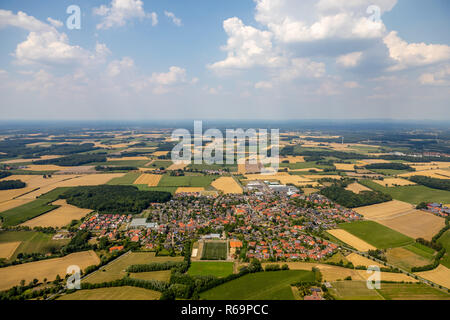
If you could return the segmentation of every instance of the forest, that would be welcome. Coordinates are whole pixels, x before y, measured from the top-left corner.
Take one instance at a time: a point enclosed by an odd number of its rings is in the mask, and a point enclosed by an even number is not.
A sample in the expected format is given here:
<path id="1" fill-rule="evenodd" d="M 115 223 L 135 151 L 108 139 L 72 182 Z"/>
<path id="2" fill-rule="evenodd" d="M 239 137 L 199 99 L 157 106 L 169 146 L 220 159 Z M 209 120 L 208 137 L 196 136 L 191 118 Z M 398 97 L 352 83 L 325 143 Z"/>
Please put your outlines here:
<path id="1" fill-rule="evenodd" d="M 391 196 L 377 191 L 363 191 L 358 194 L 351 191 L 347 190 L 340 186 L 336 185 L 332 185 L 321 190 L 321 194 L 325 196 L 329 199 L 336 202 L 341 205 L 348 208 L 353 208 L 375 204 L 389 201 L 393 200 Z"/>
<path id="2" fill-rule="evenodd" d="M 4 181 L 0 181 L 0 190 L 1 190 L 20 189 L 25 187 L 26 185 L 26 183 L 25 183 L 20 180 L 6 180 Z"/>
<path id="3" fill-rule="evenodd" d="M 72 155 L 64 157 L 52 159 L 40 160 L 33 162 L 36 164 L 44 165 L 45 164 L 50 164 L 62 166 L 78 166 L 90 163 L 97 162 L 105 162 L 107 159 L 105 154 L 79 154 L 77 155 Z"/>
<path id="4" fill-rule="evenodd" d="M 445 190 L 450 191 L 450 179 L 442 179 L 423 176 L 417 175 L 419 176 L 413 176 L 409 178 L 411 181 L 424 186 L 435 189 Z"/>

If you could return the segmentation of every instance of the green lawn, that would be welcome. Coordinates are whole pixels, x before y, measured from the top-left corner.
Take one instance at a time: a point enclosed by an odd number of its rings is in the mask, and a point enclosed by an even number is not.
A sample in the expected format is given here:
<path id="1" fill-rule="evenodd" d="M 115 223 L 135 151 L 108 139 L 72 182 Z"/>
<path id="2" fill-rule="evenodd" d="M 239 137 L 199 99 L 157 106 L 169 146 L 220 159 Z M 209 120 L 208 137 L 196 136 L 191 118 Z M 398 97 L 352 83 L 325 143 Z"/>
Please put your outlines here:
<path id="1" fill-rule="evenodd" d="M 138 172 L 130 172 L 121 177 L 114 178 L 107 183 L 109 185 L 129 185 L 133 184 L 136 179 L 142 174 Z"/>
<path id="2" fill-rule="evenodd" d="M 402 234 L 389 228 L 377 223 L 373 221 L 354 221 L 356 222 L 346 223 L 340 224 L 339 227 L 345 230 L 359 238 L 376 247 L 380 249 L 384 249 L 402 246 L 413 243 L 415 241 L 413 239 Z"/>
<path id="3" fill-rule="evenodd" d="M 201 260 L 226 260 L 227 256 L 227 243 L 225 242 L 217 242 L 213 241 L 215 242 L 205 242 L 203 248 L 202 256 Z"/>
<path id="4" fill-rule="evenodd" d="M 390 283 L 381 283 L 381 289 L 376 290 L 387 300 L 450 300 L 450 295 L 442 291 L 421 283 L 408 284 Z"/>
<path id="5" fill-rule="evenodd" d="M 409 186 L 393 187 L 387 188 L 380 185 L 370 180 L 361 180 L 360 183 L 374 190 L 389 194 L 395 199 L 417 205 L 422 202 L 450 203 L 450 191 L 440 190 L 430 188 L 423 186 L 417 185 Z"/>
<path id="6" fill-rule="evenodd" d="M 304 281 L 308 282 L 315 280 L 314 273 L 310 271 L 296 270 L 290 270 L 286 271 L 260 272 L 246 275 L 237 279 L 230 281 L 200 294 L 200 297 L 207 300 L 295 300 L 290 285 L 295 282 Z"/>
<path id="7" fill-rule="evenodd" d="M 159 182 L 158 187 L 206 187 L 210 185 L 212 181 L 216 180 L 216 177 L 210 176 L 172 176 L 164 175 Z"/>
<path id="8" fill-rule="evenodd" d="M 14 226 L 55 209 L 59 207 L 59 206 L 50 205 L 48 204 L 58 199 L 59 195 L 69 189 L 67 188 L 57 188 L 47 193 L 42 195 L 33 201 L 17 207 L 1 212 L 0 216 L 3 220 L 3 226 Z"/>
<path id="9" fill-rule="evenodd" d="M 444 257 L 441 260 L 441 264 L 442 264 L 448 268 L 450 268 L 450 230 L 447 230 L 438 240 L 438 242 L 442 244 L 446 249 L 446 253 Z"/>
<path id="10" fill-rule="evenodd" d="M 233 262 L 211 262 L 205 261 L 203 262 L 192 262 L 188 272 L 191 275 L 213 275 L 217 277 L 224 277 L 228 275 L 233 273 Z"/>

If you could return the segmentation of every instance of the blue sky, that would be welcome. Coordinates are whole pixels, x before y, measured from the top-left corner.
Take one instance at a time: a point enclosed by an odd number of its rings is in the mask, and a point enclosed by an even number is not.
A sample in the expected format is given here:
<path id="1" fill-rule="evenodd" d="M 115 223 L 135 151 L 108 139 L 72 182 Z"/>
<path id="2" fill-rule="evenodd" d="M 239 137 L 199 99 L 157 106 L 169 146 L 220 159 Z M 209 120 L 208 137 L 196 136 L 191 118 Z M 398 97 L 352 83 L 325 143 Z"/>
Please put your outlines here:
<path id="1" fill-rule="evenodd" d="M 445 0 L 303 0 L 231 0 L 223 1 L 201 0 L 185 1 L 181 0 L 27 1 L 16 0 L 0 2 L 0 86 L 2 119 L 272 119 L 345 119 L 374 118 L 413 119 L 450 119 L 450 3 Z M 66 7 L 74 4 L 81 8 L 81 30 L 69 30 L 66 26 Z M 380 10 L 380 21 L 365 10 L 371 5 Z"/>

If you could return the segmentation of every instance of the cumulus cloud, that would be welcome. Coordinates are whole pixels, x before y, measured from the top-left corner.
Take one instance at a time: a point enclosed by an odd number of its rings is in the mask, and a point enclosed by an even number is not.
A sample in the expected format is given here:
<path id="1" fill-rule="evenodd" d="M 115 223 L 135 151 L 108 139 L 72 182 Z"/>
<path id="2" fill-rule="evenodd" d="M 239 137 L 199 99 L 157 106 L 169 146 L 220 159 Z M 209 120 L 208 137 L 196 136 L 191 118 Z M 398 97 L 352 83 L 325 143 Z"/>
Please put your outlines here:
<path id="1" fill-rule="evenodd" d="M 5 10 L 0 10 L 0 27 L 4 27 L 11 26 L 21 28 L 30 31 L 25 41 L 18 44 L 13 55 L 16 59 L 16 63 L 21 65 L 38 64 L 44 64 L 48 65 L 81 63 L 86 64 L 96 62 L 103 62 L 105 57 L 109 54 L 109 50 L 107 49 L 106 45 L 97 43 L 95 50 L 92 52 L 76 45 L 71 45 L 66 34 L 58 31 L 54 26 L 56 20 L 49 18 L 52 25 L 48 24 L 37 19 L 22 12 L 15 13 Z"/>
<path id="2" fill-rule="evenodd" d="M 391 71 L 404 69 L 408 67 L 423 66 L 445 61 L 450 60 L 450 46 L 437 44 L 413 43 L 408 43 L 399 37 L 396 31 L 391 31 L 383 40 L 389 51 L 390 58 L 394 60 L 397 64 L 390 68 Z"/>
<path id="3" fill-rule="evenodd" d="M 223 27 L 229 38 L 226 45 L 221 49 L 227 52 L 227 56 L 225 60 L 217 62 L 209 66 L 212 69 L 220 70 L 218 69 L 234 68 L 238 69 L 243 68 L 247 68 L 259 65 L 268 67 L 280 65 L 282 59 L 274 53 L 271 40 L 272 34 L 267 31 L 261 31 L 251 26 L 247 26 L 238 18 L 234 17 L 228 19 L 223 22 Z"/>
<path id="4" fill-rule="evenodd" d="M 419 79 L 420 83 L 424 85 L 441 86 L 450 86 L 450 65 L 446 65 L 441 69 L 435 72 L 430 72 L 422 74 Z"/>
<path id="5" fill-rule="evenodd" d="M 127 22 L 134 19 L 143 19 L 148 18 L 152 20 L 152 25 L 155 26 L 158 22 L 158 18 L 156 12 L 147 13 L 144 11 L 143 4 L 142 0 L 112 0 L 109 6 L 103 5 L 99 7 L 93 9 L 93 13 L 102 17 L 102 22 L 96 25 L 97 29 L 108 29 L 114 27 L 120 27 L 126 25 Z"/>
<path id="6" fill-rule="evenodd" d="M 134 60 L 129 57 L 124 57 L 120 60 L 115 60 L 109 63 L 107 67 L 106 73 L 111 77 L 115 77 L 119 75 L 125 71 L 130 69 L 134 67 Z"/>
<path id="7" fill-rule="evenodd" d="M 164 11 L 165 16 L 171 19 L 173 23 L 177 26 L 182 26 L 182 22 L 181 19 L 177 18 L 174 13 L 166 11 Z"/>
<path id="8" fill-rule="evenodd" d="M 338 64 L 342 66 L 347 68 L 352 67 L 354 67 L 358 65 L 362 57 L 363 53 L 361 52 L 353 52 L 351 53 L 339 56 L 336 61 L 337 63 Z"/>

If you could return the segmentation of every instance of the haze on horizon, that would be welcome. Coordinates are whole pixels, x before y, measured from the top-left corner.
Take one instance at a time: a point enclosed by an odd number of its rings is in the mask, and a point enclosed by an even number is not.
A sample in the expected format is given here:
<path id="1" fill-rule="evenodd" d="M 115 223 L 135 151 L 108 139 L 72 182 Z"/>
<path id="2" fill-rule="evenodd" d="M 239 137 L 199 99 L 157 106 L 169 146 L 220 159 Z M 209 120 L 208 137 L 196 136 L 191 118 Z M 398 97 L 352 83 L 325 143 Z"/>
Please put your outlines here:
<path id="1" fill-rule="evenodd" d="M 41 1 L 7 0 L 0 3 L 0 70 L 1 120 L 81 120 L 238 119 L 282 120 L 307 119 L 347 119 L 450 120 L 450 2 L 443 0 L 355 0 L 349 1 L 327 0 L 262 0 L 196 1 L 194 6 L 186 1 L 115 0 Z M 67 29 L 67 7 L 74 4 L 81 8 L 81 29 Z M 373 6 L 380 9 L 379 20 Z"/>

